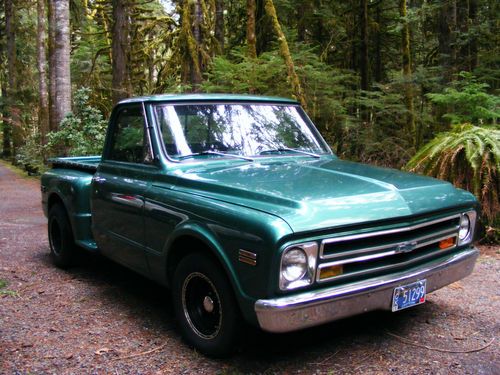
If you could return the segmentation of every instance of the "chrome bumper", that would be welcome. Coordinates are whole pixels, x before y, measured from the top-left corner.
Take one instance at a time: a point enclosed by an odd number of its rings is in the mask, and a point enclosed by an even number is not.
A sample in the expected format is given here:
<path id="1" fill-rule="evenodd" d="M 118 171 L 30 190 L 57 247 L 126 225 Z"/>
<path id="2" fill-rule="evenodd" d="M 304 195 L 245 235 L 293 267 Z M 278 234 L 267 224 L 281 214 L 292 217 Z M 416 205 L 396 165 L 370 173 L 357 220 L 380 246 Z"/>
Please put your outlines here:
<path id="1" fill-rule="evenodd" d="M 425 264 L 410 270 L 339 286 L 314 291 L 310 291 L 290 296 L 264 300 L 257 300 L 255 304 L 255 311 L 261 328 L 266 331 L 273 332 L 288 332 L 322 324 L 346 317 L 374 310 L 391 310 L 393 293 L 395 287 L 423 279 L 427 279 L 427 294 L 463 278 L 472 273 L 475 262 L 479 254 L 478 249 L 470 248 L 460 252 Z"/>

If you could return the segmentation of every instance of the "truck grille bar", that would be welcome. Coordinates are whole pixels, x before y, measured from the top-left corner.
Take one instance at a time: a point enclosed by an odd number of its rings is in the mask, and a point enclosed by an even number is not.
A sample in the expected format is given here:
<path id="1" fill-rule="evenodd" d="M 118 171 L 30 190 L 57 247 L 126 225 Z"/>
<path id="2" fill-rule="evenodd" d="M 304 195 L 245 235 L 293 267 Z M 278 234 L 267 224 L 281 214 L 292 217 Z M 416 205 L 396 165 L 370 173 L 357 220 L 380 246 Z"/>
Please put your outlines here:
<path id="1" fill-rule="evenodd" d="M 446 251 L 456 248 L 458 241 L 458 234 L 460 215 L 456 214 L 426 222 L 404 227 L 359 234 L 324 239 L 320 246 L 320 263 L 318 267 L 317 278 L 318 282 L 344 279 L 350 277 L 391 271 L 430 259 Z M 322 268 L 337 266 L 343 267 L 342 274 L 324 278 L 320 278 Z M 442 240 L 451 240 L 452 244 L 442 250 L 439 245 Z"/>

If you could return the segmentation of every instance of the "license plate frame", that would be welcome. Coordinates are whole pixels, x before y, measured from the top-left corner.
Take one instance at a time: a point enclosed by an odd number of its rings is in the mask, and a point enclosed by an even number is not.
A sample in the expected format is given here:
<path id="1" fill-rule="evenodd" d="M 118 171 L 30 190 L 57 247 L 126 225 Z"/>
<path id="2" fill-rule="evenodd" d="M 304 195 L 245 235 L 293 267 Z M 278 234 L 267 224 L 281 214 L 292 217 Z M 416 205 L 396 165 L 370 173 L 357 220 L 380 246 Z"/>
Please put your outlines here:
<path id="1" fill-rule="evenodd" d="M 426 299 L 426 279 L 422 279 L 412 283 L 396 287 L 393 292 L 392 305 L 392 312 L 398 311 L 425 303 Z"/>

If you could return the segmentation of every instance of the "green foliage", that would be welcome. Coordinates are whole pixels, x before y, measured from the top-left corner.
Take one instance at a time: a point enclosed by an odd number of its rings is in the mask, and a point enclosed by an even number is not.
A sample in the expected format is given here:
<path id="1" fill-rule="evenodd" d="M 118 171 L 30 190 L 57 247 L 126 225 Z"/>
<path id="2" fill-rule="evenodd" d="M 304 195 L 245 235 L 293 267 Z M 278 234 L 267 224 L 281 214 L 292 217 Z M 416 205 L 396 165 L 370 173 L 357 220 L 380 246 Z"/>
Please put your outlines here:
<path id="1" fill-rule="evenodd" d="M 90 155 L 101 154 L 102 149 L 104 142 L 107 124 L 98 110 L 88 105 L 90 89 L 86 88 L 82 88 L 77 90 L 74 96 L 74 112 L 67 115 L 61 123 L 58 131 L 48 133 L 46 149 L 50 156 L 59 155 L 75 156 L 80 155 Z"/>
<path id="2" fill-rule="evenodd" d="M 469 163 L 468 172 L 462 172 L 472 184 L 462 183 L 481 197 L 484 192 L 495 191 L 495 178 L 489 182 L 488 172 L 480 172 L 484 155 L 484 141 L 474 140 L 473 133 L 482 140 L 483 130 L 458 131 L 459 127 L 436 137 L 437 132 L 446 130 L 449 124 L 497 124 L 500 113 L 500 48 L 498 26 L 498 2 L 477 0 L 451 14 L 453 10 L 446 1 L 413 1 L 405 19 L 401 18 L 396 0 L 368 2 L 367 50 L 362 50 L 359 1 L 274 0 L 280 25 L 285 34 L 307 103 L 308 113 L 336 153 L 342 158 L 400 168 L 416 153 L 416 147 L 427 142 L 413 161 L 432 151 L 433 156 L 424 160 L 442 165 L 443 173 L 449 163 Z M 127 83 L 132 95 L 146 95 L 154 93 L 199 91 L 272 95 L 289 97 L 293 95 L 283 59 L 278 50 L 279 41 L 261 1 L 257 1 L 256 18 L 257 59 L 248 58 L 246 49 L 247 1 L 224 1 L 224 52 L 215 39 L 215 1 L 197 0 L 201 12 L 195 13 L 194 1 L 130 0 L 125 7 L 130 23 L 125 47 L 127 58 Z M 59 130 L 47 136 L 48 144 L 42 148 L 42 129 L 38 129 L 38 73 L 36 67 L 37 18 L 32 3 L 16 2 L 14 24 L 16 43 L 16 88 L 10 91 L 6 49 L 6 33 L 0 33 L 0 112 L 14 104 L 19 115 L 20 129 L 0 120 L 0 130 L 13 145 L 12 130 L 25 139 L 15 147 L 16 161 L 32 172 L 42 170 L 44 159 L 58 154 L 79 155 L 99 153 L 103 142 L 105 123 L 96 108 L 107 117 L 112 107 L 112 78 L 113 2 L 109 0 L 90 1 L 76 0 L 71 3 L 71 77 L 73 87 L 90 87 L 75 94 L 74 112 L 63 121 Z M 401 35 L 403 21 L 409 23 L 411 30 L 411 75 L 402 76 Z M 191 81 L 189 54 L 201 60 L 202 85 Z M 363 67 L 359 57 L 368 54 L 368 91 L 359 91 L 359 76 Z M 408 106 L 405 102 L 405 89 L 412 88 L 415 131 L 407 126 Z M 193 46 L 185 36 L 195 24 L 199 21 L 201 40 Z M 470 136 L 467 153 L 457 144 L 454 153 L 445 147 Z M 191 8 L 189 22 L 181 21 L 186 4 Z M 5 13 L 0 5 L 0 31 L 5 29 Z M 429 174 L 437 173 L 430 167 Z"/>
<path id="3" fill-rule="evenodd" d="M 413 151 L 411 134 L 406 133 L 405 123 L 407 111 L 402 93 L 402 85 L 400 81 L 394 80 L 389 83 L 382 85 L 377 83 L 371 91 L 361 91 L 358 96 L 351 99 L 352 105 L 362 110 L 355 125 L 349 128 L 344 142 L 345 146 L 341 155 L 347 158 L 371 164 L 396 167 L 400 167 L 408 161 Z"/>
<path id="4" fill-rule="evenodd" d="M 47 169 L 44 163 L 45 153 L 44 147 L 41 144 L 40 140 L 40 136 L 38 132 L 34 131 L 27 136 L 25 140 L 25 144 L 20 147 L 17 151 L 15 158 L 17 164 L 21 166 L 31 175 L 37 175 L 42 173 Z"/>
<path id="5" fill-rule="evenodd" d="M 455 125 L 451 131 L 438 134 L 434 139 L 419 150 L 406 166 L 407 170 L 419 172 L 452 182 L 457 186 L 473 192 L 482 204 L 482 210 L 489 226 L 493 228 L 500 226 L 500 174 L 500 128 L 495 126 L 479 127 L 469 124 Z"/>
<path id="6" fill-rule="evenodd" d="M 490 85 L 478 82 L 472 74 L 465 72 L 460 73 L 461 80 L 454 81 L 450 87 L 445 87 L 442 93 L 430 93 L 427 95 L 432 102 L 444 108 L 446 112 L 443 117 L 449 120 L 452 124 L 469 123 L 477 125 L 491 123 L 495 123 L 500 116 L 500 96 L 490 94 L 485 91 Z"/>
<path id="7" fill-rule="evenodd" d="M 0 296 L 10 296 L 19 297 L 19 296 L 18 292 L 12 290 L 4 289 L 8 286 L 8 282 L 6 280 L 0 279 Z"/>
<path id="8" fill-rule="evenodd" d="M 293 57 L 299 77 L 308 101 L 309 114 L 324 136 L 335 148 L 340 147 L 338 142 L 343 139 L 341 135 L 346 127 L 353 124 L 353 119 L 348 113 L 348 98 L 352 96 L 357 81 L 356 77 L 352 72 L 333 68 L 322 62 L 313 51 L 306 49 L 301 49 L 293 52 Z M 286 67 L 277 50 L 262 53 L 255 59 L 248 57 L 245 48 L 233 49 L 229 57 L 216 56 L 205 81 L 200 88 L 207 92 L 242 93 L 289 97 L 293 97 L 291 86 L 287 81 Z"/>

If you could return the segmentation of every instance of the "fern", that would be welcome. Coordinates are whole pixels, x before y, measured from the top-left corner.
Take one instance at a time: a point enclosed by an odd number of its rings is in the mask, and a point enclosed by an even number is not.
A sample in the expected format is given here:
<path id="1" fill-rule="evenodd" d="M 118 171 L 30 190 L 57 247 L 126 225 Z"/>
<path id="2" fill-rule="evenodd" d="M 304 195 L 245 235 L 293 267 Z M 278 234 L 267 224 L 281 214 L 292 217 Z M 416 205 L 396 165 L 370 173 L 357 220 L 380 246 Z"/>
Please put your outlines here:
<path id="1" fill-rule="evenodd" d="M 500 208 L 500 183 L 499 179 L 500 161 L 500 130 L 498 126 L 480 127 L 469 124 L 461 124 L 453 127 L 450 131 L 441 133 L 418 151 L 416 155 L 408 162 L 405 169 L 416 172 L 421 172 L 428 175 L 447 180 L 462 188 L 472 191 L 481 202 L 483 213 L 491 230 L 498 233 L 499 218 Z"/>

